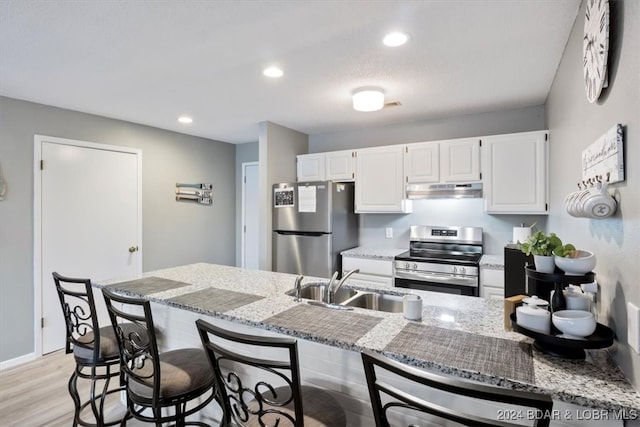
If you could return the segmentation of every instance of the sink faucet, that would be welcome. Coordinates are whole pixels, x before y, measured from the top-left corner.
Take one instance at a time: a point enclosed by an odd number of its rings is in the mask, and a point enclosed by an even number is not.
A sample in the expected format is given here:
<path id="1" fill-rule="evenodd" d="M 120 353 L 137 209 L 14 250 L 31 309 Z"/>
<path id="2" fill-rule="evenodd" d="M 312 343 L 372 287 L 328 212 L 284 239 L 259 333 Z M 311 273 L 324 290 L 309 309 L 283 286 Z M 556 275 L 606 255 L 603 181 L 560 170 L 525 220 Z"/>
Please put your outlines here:
<path id="1" fill-rule="evenodd" d="M 326 303 L 331 303 L 332 297 L 332 288 L 335 281 L 336 280 L 339 273 L 336 271 L 331 278 L 328 285 L 327 286 L 325 300 Z"/>
<path id="2" fill-rule="evenodd" d="M 337 271 L 332 278 L 331 282 L 329 284 L 327 292 L 327 303 L 331 304 L 334 296 L 342 286 L 347 279 L 353 274 L 359 272 L 359 268 L 357 268 L 347 272 L 340 280 L 334 288 L 332 284 L 337 276 Z"/>
<path id="3" fill-rule="evenodd" d="M 294 301 L 296 302 L 300 302 L 301 300 L 300 295 L 301 287 L 301 283 L 304 276 L 300 275 L 298 275 L 295 280 L 295 286 L 294 284 L 295 290 L 295 296 Z"/>

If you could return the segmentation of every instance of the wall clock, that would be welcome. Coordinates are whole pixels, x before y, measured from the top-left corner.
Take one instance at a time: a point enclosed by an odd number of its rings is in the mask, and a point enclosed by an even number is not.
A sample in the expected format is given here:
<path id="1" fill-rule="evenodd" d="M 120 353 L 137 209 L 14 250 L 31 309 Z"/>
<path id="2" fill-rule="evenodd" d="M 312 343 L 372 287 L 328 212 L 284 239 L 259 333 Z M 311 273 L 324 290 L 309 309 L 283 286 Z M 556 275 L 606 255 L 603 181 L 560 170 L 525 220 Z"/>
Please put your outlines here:
<path id="1" fill-rule="evenodd" d="M 583 69 L 584 81 L 587 98 L 591 104 L 595 102 L 600 95 L 603 88 L 607 86 L 607 61 L 609 45 L 609 0 L 587 0 L 584 27 L 583 50 Z"/>

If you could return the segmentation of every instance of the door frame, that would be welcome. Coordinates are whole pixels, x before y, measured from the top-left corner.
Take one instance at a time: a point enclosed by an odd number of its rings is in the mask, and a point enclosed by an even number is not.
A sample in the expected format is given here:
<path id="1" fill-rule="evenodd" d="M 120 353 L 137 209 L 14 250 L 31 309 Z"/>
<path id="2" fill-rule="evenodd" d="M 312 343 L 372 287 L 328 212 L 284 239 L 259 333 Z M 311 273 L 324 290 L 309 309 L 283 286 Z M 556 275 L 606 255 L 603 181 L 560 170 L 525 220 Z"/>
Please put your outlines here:
<path id="1" fill-rule="evenodd" d="M 142 153 L 141 149 L 62 138 L 35 134 L 34 139 L 34 164 L 33 168 L 34 188 L 34 196 L 33 231 L 34 235 L 33 250 L 34 257 L 33 264 L 34 308 L 34 352 L 36 357 L 42 357 L 42 329 L 41 325 L 42 313 L 42 216 L 42 198 L 41 177 L 42 143 L 49 143 L 118 152 L 127 153 L 136 155 L 138 176 L 137 177 L 138 195 L 137 206 L 138 242 L 142 242 Z M 137 275 L 142 273 L 142 251 L 139 249 L 140 262 L 137 263 Z"/>
<path id="2" fill-rule="evenodd" d="M 245 203 L 246 187 L 246 168 L 250 166 L 254 166 L 259 167 L 259 161 L 252 161 L 250 162 L 243 162 L 241 166 L 242 166 L 242 183 L 241 222 L 241 250 L 240 259 L 242 268 L 245 268 L 246 264 L 245 255 L 245 238 L 246 234 L 244 230 L 246 225 L 245 219 L 246 209 Z M 259 173 L 258 178 L 259 180 Z M 259 184 L 258 189 L 259 191 Z M 259 258 L 258 263 L 259 265 Z"/>

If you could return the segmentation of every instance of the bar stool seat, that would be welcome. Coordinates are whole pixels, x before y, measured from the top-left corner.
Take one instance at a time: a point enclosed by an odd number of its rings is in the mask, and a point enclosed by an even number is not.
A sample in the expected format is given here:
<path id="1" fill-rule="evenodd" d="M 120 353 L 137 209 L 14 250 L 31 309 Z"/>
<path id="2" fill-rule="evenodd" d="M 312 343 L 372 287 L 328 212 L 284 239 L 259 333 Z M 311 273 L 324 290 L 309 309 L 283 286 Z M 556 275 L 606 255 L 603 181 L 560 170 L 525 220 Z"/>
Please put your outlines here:
<path id="1" fill-rule="evenodd" d="M 73 426 L 81 425 L 91 427 L 96 426 L 101 427 L 119 424 L 128 416 L 123 410 L 121 416 L 115 415 L 105 416 L 106 406 L 119 407 L 118 393 L 125 389 L 119 382 L 114 385 L 112 381 L 120 376 L 120 359 L 112 326 L 99 328 L 91 279 L 65 277 L 54 271 L 52 274 L 61 305 L 66 327 L 66 339 L 65 352 L 74 354 L 76 366 L 69 380 L 68 389 L 75 406 Z M 89 380 L 90 390 L 87 396 L 78 389 L 78 380 Z M 127 327 L 130 332 L 136 330 L 132 324 Z M 111 401 L 107 400 L 110 395 L 114 396 Z"/>
<path id="2" fill-rule="evenodd" d="M 144 422 L 152 422 L 159 426 L 164 423 L 173 423 L 177 426 L 195 425 L 200 426 L 209 426 L 204 421 L 187 421 L 186 418 L 197 413 L 215 399 L 214 375 L 209 366 L 209 362 L 202 348 L 184 348 L 159 353 L 150 303 L 146 300 L 119 295 L 108 289 L 104 289 L 103 293 L 117 342 L 122 368 L 125 375 L 128 408 L 133 417 Z M 141 332 L 128 330 L 130 324 L 141 328 Z"/>

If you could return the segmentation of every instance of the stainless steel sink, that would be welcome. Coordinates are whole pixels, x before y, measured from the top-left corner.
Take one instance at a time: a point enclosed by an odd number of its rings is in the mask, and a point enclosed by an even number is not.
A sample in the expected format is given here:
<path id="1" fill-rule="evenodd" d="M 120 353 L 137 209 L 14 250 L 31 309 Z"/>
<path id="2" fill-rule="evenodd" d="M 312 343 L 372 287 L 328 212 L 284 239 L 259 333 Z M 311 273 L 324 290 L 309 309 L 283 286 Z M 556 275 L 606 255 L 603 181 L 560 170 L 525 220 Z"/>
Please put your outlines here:
<path id="1" fill-rule="evenodd" d="M 327 283 L 321 282 L 319 283 L 312 283 L 301 288 L 300 293 L 300 298 L 324 302 L 327 290 Z M 358 294 L 357 290 L 350 289 L 342 287 L 333 296 L 333 304 L 339 304 Z M 285 293 L 291 296 L 295 296 L 295 289 L 291 289 Z"/>
<path id="2" fill-rule="evenodd" d="M 352 298 L 342 304 L 351 307 L 355 307 L 386 312 L 399 313 L 403 312 L 403 296 L 379 293 L 364 293 L 364 292 Z"/>
<path id="3" fill-rule="evenodd" d="M 300 290 L 300 298 L 310 300 L 308 303 L 334 309 L 350 309 L 354 307 L 373 310 L 396 313 L 403 313 L 403 296 L 376 292 L 356 290 L 342 287 L 334 294 L 332 304 L 327 304 L 325 300 L 328 283 L 324 282 L 317 282 L 303 286 Z M 285 292 L 286 295 L 295 296 L 295 288 Z"/>

